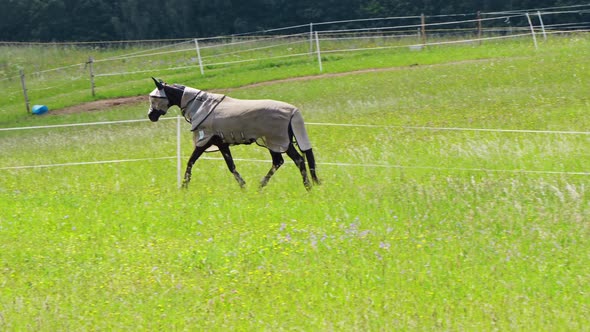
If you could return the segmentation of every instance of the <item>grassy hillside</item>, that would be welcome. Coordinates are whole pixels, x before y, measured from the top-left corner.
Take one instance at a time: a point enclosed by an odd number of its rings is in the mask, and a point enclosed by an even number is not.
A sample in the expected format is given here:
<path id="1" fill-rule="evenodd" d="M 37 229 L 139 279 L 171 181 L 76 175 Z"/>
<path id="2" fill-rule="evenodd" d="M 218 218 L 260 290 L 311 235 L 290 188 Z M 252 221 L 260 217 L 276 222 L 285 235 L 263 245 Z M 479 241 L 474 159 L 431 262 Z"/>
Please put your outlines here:
<path id="1" fill-rule="evenodd" d="M 363 44 L 353 40 L 346 46 L 333 42 L 326 41 L 322 43 L 324 72 L 320 73 L 316 55 L 264 60 L 254 60 L 292 54 L 304 54 L 309 50 L 305 41 L 287 48 L 277 41 L 277 48 L 264 49 L 267 45 L 248 44 L 234 46 L 204 45 L 201 52 L 205 62 L 205 76 L 200 74 L 192 46 L 183 44 L 173 47 L 154 49 L 154 45 L 138 46 L 121 49 L 53 46 L 3 47 L 0 53 L 0 86 L 3 90 L 3 96 L 0 100 L 0 126 L 8 127 L 17 123 L 25 124 L 32 121 L 27 114 L 18 72 L 19 67 L 24 70 L 29 98 L 32 104 L 46 105 L 53 110 L 93 100 L 125 96 L 146 95 L 154 86 L 148 77 L 155 76 L 170 82 L 177 82 L 205 89 L 220 89 L 238 87 L 253 83 L 292 77 L 339 73 L 374 68 L 385 68 L 435 64 L 484 59 L 551 57 L 560 55 L 567 59 L 569 54 L 584 52 L 590 42 L 584 35 L 570 38 L 554 37 L 535 50 L 529 38 L 485 42 L 481 44 L 467 44 L 431 46 L 421 51 L 412 51 L 400 44 L 386 45 L 392 49 L 329 53 L 334 50 L 374 47 L 383 47 L 379 44 Z M 92 97 L 88 60 L 90 56 L 94 58 L 95 91 L 97 96 Z M 233 61 L 247 61 L 226 65 L 206 65 Z M 531 67 L 528 76 L 536 70 Z"/>
<path id="2" fill-rule="evenodd" d="M 176 149 L 175 121 L 20 131 L 0 131 L 0 330 L 287 330 L 583 330 L 590 322 L 587 292 L 590 206 L 588 183 L 590 114 L 587 88 L 590 78 L 589 39 L 576 36 L 548 41 L 537 52 L 528 46 L 514 44 L 431 49 L 418 53 L 356 55 L 328 58 L 326 72 L 401 65 L 398 69 L 295 81 L 232 90 L 231 96 L 245 98 L 273 98 L 290 102 L 302 108 L 324 183 L 307 194 L 294 165 L 288 161 L 263 191 L 256 185 L 270 167 L 268 152 L 259 147 L 239 146 L 232 150 L 248 187 L 241 191 L 221 159 L 198 160 L 189 190 L 176 189 L 175 159 L 154 159 L 136 162 L 16 169 L 11 167 L 106 160 L 173 157 Z M 146 104 L 78 114 L 29 117 L 5 108 L 3 126 L 145 118 Z M 300 65 L 262 69 L 233 68 L 236 73 L 204 78 L 174 76 L 168 81 L 221 89 L 266 79 L 288 77 Z M 146 77 L 129 81 L 129 93 L 149 93 L 152 85 Z M 182 146 L 186 161 L 191 145 L 188 124 L 183 124 Z M 482 131 L 446 130 L 454 128 L 530 130 L 526 131 Z M 376 125 L 371 127 L 329 126 L 325 123 Z M 544 133 L 536 131 L 576 131 L 585 133 Z"/>

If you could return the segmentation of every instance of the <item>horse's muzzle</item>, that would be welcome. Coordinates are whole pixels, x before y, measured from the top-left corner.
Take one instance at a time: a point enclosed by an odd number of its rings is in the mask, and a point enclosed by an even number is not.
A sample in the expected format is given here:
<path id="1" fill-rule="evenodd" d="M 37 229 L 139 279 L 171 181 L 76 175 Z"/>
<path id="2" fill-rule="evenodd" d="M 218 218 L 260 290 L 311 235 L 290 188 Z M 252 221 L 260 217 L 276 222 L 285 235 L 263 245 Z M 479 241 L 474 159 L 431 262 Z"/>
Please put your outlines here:
<path id="1" fill-rule="evenodd" d="M 151 121 L 154 122 L 158 121 L 160 117 L 161 116 L 166 114 L 166 112 L 156 109 L 152 109 L 150 108 L 148 112 L 148 116 Z"/>

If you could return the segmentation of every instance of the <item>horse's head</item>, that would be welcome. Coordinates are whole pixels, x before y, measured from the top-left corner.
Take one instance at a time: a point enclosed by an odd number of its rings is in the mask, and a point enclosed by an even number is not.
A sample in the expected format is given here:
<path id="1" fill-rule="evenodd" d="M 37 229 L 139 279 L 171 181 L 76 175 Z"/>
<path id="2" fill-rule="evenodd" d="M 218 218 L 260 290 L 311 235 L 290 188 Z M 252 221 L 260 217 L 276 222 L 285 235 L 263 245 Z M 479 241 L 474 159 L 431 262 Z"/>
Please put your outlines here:
<path id="1" fill-rule="evenodd" d="M 152 77 L 155 83 L 156 87 L 149 95 L 150 107 L 148 113 L 148 117 L 152 122 L 156 122 L 161 116 L 166 114 L 169 108 L 172 106 L 165 92 L 164 85 L 165 83 L 159 81 Z"/>

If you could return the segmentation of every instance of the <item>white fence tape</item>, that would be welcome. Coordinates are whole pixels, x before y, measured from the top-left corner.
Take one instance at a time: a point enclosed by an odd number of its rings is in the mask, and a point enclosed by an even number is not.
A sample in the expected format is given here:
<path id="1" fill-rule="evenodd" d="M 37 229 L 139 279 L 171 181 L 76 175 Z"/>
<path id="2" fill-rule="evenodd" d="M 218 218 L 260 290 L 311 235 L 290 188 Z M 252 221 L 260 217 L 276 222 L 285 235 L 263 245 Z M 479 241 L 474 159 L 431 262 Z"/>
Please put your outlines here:
<path id="1" fill-rule="evenodd" d="M 323 162 L 319 162 L 318 165 L 348 167 L 382 168 L 399 169 L 412 169 L 423 170 L 501 173 L 537 174 L 556 175 L 576 175 L 589 176 L 590 172 L 560 171 L 518 170 L 475 168 L 462 168 L 427 166 L 417 166 L 381 164 L 357 163 Z M 507 129 L 466 128 L 448 127 L 391 126 L 382 125 L 360 124 L 326 123 L 317 123 L 311 122 L 306 125 L 317 126 L 371 128 L 387 129 L 445 131 L 485 132 L 508 133 L 541 134 L 584 135 L 590 135 L 590 132 L 580 131 L 523 130 Z M 20 170 L 44 168 L 122 163 L 167 160 L 175 159 L 177 164 L 177 178 L 180 185 L 182 171 L 181 166 L 182 152 L 180 146 L 182 116 L 163 118 L 161 120 L 177 120 L 176 129 L 177 133 L 176 156 L 148 158 L 126 159 L 98 161 L 76 162 L 52 164 L 9 166 L 0 167 L 0 170 Z M 39 129 L 48 129 L 70 127 L 134 123 L 150 121 L 146 119 L 109 121 L 98 122 L 26 127 L 0 128 L 0 131 L 13 131 Z M 247 159 L 235 158 L 236 161 L 269 163 L 270 160 Z M 223 160 L 223 158 L 205 157 L 201 159 L 218 160 Z"/>
<path id="2" fill-rule="evenodd" d="M 315 164 L 322 166 L 352 167 L 371 168 L 403 169 L 416 170 L 447 171 L 498 173 L 511 173 L 549 175 L 573 175 L 590 176 L 590 172 L 553 171 L 526 170 L 516 169 L 509 170 L 503 169 L 469 168 L 447 167 L 425 166 L 414 166 L 402 165 L 380 164 L 358 163 L 322 162 L 318 162 Z M 16 166 L 0 167 L 0 170 L 20 170 L 44 168 L 90 165 L 111 164 L 134 162 L 143 162 L 165 160 L 172 160 L 177 159 L 177 156 L 171 156 L 167 157 L 143 158 L 114 160 L 79 162 L 51 164 Z M 242 162 L 265 163 L 271 163 L 271 160 L 266 160 L 242 158 L 234 158 L 234 161 Z M 200 160 L 216 160 L 223 161 L 223 158 L 213 157 L 201 157 Z"/>
<path id="3" fill-rule="evenodd" d="M 329 123 L 327 122 L 306 122 L 306 125 L 313 126 L 349 127 L 368 128 L 396 129 L 409 130 L 447 131 L 460 131 L 483 132 L 512 133 L 547 134 L 582 135 L 590 135 L 590 131 L 572 131 L 550 130 L 503 129 L 489 128 L 476 128 L 454 127 L 411 126 L 380 125 L 370 124 Z M 71 127 L 120 124 L 144 122 L 149 122 L 149 119 L 136 119 L 132 120 L 106 121 L 97 122 L 79 123 L 53 125 L 20 127 L 0 128 L 0 131 L 18 131 L 23 130 L 46 129 Z M 161 121 L 183 119 L 182 117 L 164 117 L 160 118 Z"/>
<path id="4" fill-rule="evenodd" d="M 498 129 L 476 128 L 445 127 L 412 126 L 395 126 L 383 125 L 361 124 L 326 123 L 322 123 L 306 122 L 307 125 L 346 127 L 356 127 L 373 128 L 394 129 L 417 130 L 442 131 L 461 131 L 484 132 L 511 133 L 520 133 L 543 134 L 553 134 L 590 135 L 590 132 L 584 131 L 563 131 L 541 130 L 530 130 L 508 129 Z"/>
<path id="5" fill-rule="evenodd" d="M 17 166 L 12 166 L 0 167 L 0 170 L 22 170 L 26 169 L 49 168 L 59 167 L 76 166 L 89 165 L 112 164 L 120 163 L 137 162 L 146 161 L 163 160 L 167 160 L 176 158 L 176 156 L 172 157 L 145 158 L 124 159 L 116 160 L 91 161 L 83 162 L 72 162 L 68 163 L 48 164 L 31 165 Z"/>
<path id="6" fill-rule="evenodd" d="M 20 127 L 4 128 L 0 128 L 0 131 L 14 131 L 23 130 L 46 129 L 72 127 L 86 126 L 103 125 L 122 124 L 129 123 L 146 122 L 151 121 L 148 119 L 137 119 L 133 120 L 106 121 L 99 122 L 81 123 L 64 124 L 54 125 L 36 126 Z M 166 118 L 162 118 L 159 120 L 174 120 L 178 117 L 168 117 Z"/>

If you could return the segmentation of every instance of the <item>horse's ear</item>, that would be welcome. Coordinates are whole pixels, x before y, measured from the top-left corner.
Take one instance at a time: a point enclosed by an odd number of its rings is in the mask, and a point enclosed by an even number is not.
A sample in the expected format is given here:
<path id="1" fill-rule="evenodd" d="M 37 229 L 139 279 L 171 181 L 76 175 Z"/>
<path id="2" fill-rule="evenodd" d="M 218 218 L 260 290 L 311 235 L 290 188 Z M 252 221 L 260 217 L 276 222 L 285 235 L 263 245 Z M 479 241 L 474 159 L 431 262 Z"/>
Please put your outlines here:
<path id="1" fill-rule="evenodd" d="M 152 78 L 158 90 L 160 90 L 164 89 L 164 87 L 162 83 L 153 77 Z"/>

